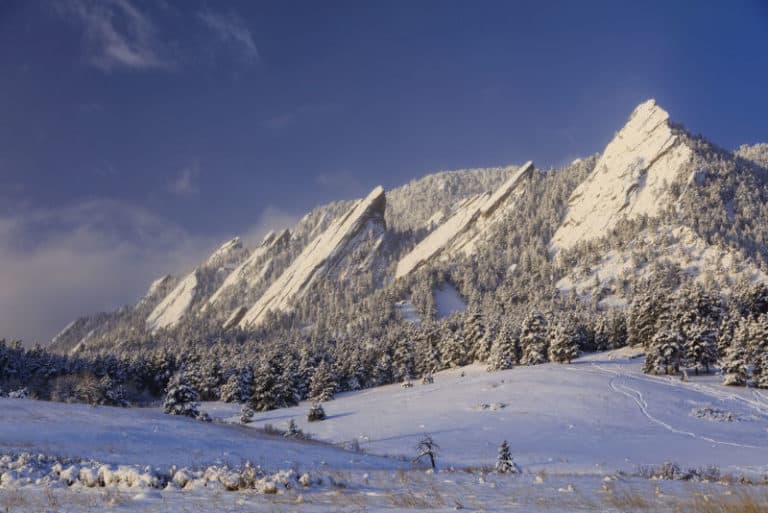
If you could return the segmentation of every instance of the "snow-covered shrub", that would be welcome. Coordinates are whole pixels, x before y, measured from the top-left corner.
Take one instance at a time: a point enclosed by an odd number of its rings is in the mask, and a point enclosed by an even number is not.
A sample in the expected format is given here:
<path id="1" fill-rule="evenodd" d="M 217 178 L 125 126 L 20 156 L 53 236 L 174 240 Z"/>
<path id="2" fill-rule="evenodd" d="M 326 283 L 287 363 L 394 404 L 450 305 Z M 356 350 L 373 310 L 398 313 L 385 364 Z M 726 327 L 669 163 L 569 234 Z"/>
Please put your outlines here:
<path id="1" fill-rule="evenodd" d="M 30 395 L 29 391 L 27 387 L 25 387 L 12 391 L 8 392 L 8 398 L 15 399 L 27 399 Z"/>
<path id="2" fill-rule="evenodd" d="M 307 418 L 308 422 L 322 421 L 325 420 L 326 416 L 324 409 L 320 403 L 314 403 L 311 407 L 308 413 L 308 417 Z"/>
<path id="3" fill-rule="evenodd" d="M 253 422 L 253 417 L 255 413 L 252 407 L 247 403 L 241 407 L 240 418 L 240 423 L 246 424 Z"/>

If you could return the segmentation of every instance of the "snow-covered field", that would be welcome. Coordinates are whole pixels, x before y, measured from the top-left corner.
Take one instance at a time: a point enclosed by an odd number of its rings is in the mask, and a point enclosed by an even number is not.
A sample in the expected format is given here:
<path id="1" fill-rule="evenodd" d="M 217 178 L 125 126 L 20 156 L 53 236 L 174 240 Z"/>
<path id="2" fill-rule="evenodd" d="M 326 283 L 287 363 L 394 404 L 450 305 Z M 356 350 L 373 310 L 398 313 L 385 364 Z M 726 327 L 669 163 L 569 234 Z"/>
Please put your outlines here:
<path id="1" fill-rule="evenodd" d="M 238 405 L 211 402 L 202 406 L 218 422 L 208 423 L 167 416 L 154 409 L 126 409 L 0 399 L 0 453 L 26 452 L 75 458 L 62 467 L 31 463 L 13 470 L 10 457 L 0 464 L 0 511 L 103 511 L 107 510 L 220 511 L 361 511 L 417 509 L 507 511 L 729 511 L 724 509 L 706 509 L 700 504 L 739 503 L 732 511 L 744 510 L 749 500 L 768 509 L 766 486 L 649 480 L 643 467 L 675 462 L 682 468 L 716 466 L 726 482 L 745 476 L 757 481 L 768 472 L 768 396 L 756 390 L 721 387 L 716 376 L 694 377 L 685 383 L 676 378 L 643 376 L 640 372 L 641 359 L 630 359 L 631 350 L 584 356 L 572 365 L 549 364 L 488 373 L 476 365 L 439 373 L 432 384 L 403 388 L 396 385 L 340 395 L 325 405 L 327 421 L 305 423 L 308 405 L 257 414 L 249 427 L 223 424 L 238 419 Z M 99 474 L 102 463 L 114 474 L 122 464 L 146 472 L 155 467 L 171 484 L 116 481 L 113 486 L 89 488 L 82 480 L 69 487 L 62 483 L 61 472 L 72 465 Z M 275 495 L 250 491 L 228 492 L 217 471 L 239 471 L 246 459 L 263 468 L 262 479 L 275 481 Z M 428 432 L 440 446 L 437 475 L 410 463 L 417 440 Z M 500 443 L 507 439 L 522 475 L 501 475 L 490 472 Z M 291 418 L 317 442 L 289 440 L 262 432 L 267 423 L 284 430 Z M 180 487 L 174 483 L 172 465 L 187 467 L 197 486 Z M 341 449 L 359 446 L 366 454 Z M 278 477 L 269 477 L 281 469 L 291 471 Z"/>

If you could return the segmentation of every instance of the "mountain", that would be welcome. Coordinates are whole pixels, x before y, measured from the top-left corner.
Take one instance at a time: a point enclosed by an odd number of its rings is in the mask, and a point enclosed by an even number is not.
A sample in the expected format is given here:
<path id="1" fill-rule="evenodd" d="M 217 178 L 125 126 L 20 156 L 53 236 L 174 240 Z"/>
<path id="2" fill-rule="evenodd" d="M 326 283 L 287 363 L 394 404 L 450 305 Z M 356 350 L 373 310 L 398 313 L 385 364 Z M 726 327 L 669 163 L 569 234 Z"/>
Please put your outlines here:
<path id="1" fill-rule="evenodd" d="M 490 191 L 467 198 L 459 203 L 451 216 L 440 224 L 441 217 L 429 219 L 438 226 L 428 236 L 398 262 L 394 278 L 405 276 L 433 257 L 450 258 L 461 251 L 468 257 L 476 251 L 478 241 L 491 230 L 487 229 L 514 208 L 514 193 L 521 194 L 518 183 L 534 171 L 533 163 L 529 161 L 519 169 L 495 191 Z"/>
<path id="2" fill-rule="evenodd" d="M 355 203 L 346 214 L 337 219 L 320 235 L 314 239 L 250 309 L 243 313 L 242 319 L 237 322 L 242 327 L 259 325 L 269 311 L 278 312 L 289 310 L 293 302 L 304 293 L 320 275 L 335 272 L 342 275 L 347 272 L 354 272 L 352 265 L 358 266 L 359 270 L 365 269 L 375 257 L 375 253 L 382 242 L 386 229 L 384 218 L 386 199 L 384 189 L 379 186 L 372 190 L 367 197 Z M 341 265 L 345 257 L 349 259 L 345 268 Z M 367 248 L 360 254 L 354 255 L 362 247 Z M 227 323 L 235 324 L 234 319 Z"/>
<path id="3" fill-rule="evenodd" d="M 177 325 L 184 316 L 194 305 L 207 299 L 209 290 L 217 290 L 221 284 L 239 263 L 248 257 L 248 250 L 244 248 L 240 239 L 236 237 L 219 247 L 208 259 L 205 263 L 195 269 L 180 281 L 177 285 L 154 309 L 147 318 L 146 322 L 152 331 L 162 328 L 169 328 Z"/>
<path id="4" fill-rule="evenodd" d="M 676 180 L 682 169 L 691 161 L 693 150 L 686 143 L 681 130 L 670 123 L 668 113 L 656 104 L 655 100 L 649 100 L 636 108 L 625 125 L 605 149 L 590 176 L 573 193 L 568 203 L 568 214 L 553 238 L 551 244 L 553 249 L 568 248 L 579 242 L 599 237 L 612 229 L 621 218 L 634 218 L 642 215 L 656 216 L 667 200 L 669 194 L 668 185 Z"/>
<path id="5" fill-rule="evenodd" d="M 576 160 L 558 169 L 537 171 L 531 162 L 516 166 L 434 173 L 389 191 L 377 186 L 363 199 L 336 202 L 316 208 L 289 230 L 269 234 L 256 248 L 248 250 L 237 238 L 227 242 L 196 268 L 177 277 L 169 275 L 157 280 L 143 299 L 116 312 L 92 315 L 76 321 L 54 340 L 53 348 L 104 351 L 125 344 L 147 345 L 210 338 L 258 339 L 264 344 L 307 337 L 348 340 L 401 337 L 404 330 L 428 329 L 433 321 L 452 333 L 460 329 L 464 319 L 481 312 L 492 334 L 509 317 L 519 318 L 533 307 L 587 316 L 627 305 L 642 284 L 654 280 L 672 289 L 693 280 L 728 295 L 738 282 L 765 281 L 768 274 L 768 145 L 743 146 L 735 152 L 724 150 L 675 123 L 653 99 L 639 105 L 601 154 Z M 405 321 L 424 320 L 423 328 Z"/>

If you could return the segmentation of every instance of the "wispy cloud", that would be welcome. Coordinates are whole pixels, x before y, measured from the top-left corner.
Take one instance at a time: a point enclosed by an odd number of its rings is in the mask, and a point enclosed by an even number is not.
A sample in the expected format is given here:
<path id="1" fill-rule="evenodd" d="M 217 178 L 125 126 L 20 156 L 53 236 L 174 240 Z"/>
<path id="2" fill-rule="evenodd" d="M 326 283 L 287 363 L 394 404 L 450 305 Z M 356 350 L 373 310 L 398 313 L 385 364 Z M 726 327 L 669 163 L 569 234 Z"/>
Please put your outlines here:
<path id="1" fill-rule="evenodd" d="M 142 295 L 153 278 L 169 272 L 179 272 L 201 261 L 217 242 L 190 234 L 177 225 L 139 206 L 111 200 L 95 200 L 55 209 L 27 208 L 14 209 L 13 213 L 0 214 L 0 305 L 0 337 L 19 338 L 29 343 L 36 342 L 45 343 L 71 320 L 86 314 L 113 309 L 121 305 L 132 303 Z"/>
<path id="2" fill-rule="evenodd" d="M 340 170 L 329 172 L 321 172 L 315 176 L 315 183 L 324 188 L 331 190 L 336 191 L 345 196 L 354 197 L 358 196 L 366 192 L 366 187 L 356 174 L 345 170 Z"/>
<path id="3" fill-rule="evenodd" d="M 230 46 L 238 50 L 245 59 L 249 61 L 257 61 L 259 58 L 259 53 L 252 33 L 242 18 L 234 13 L 222 14 L 209 11 L 203 11 L 198 13 L 198 17 L 207 28 L 214 32 L 221 42 Z"/>
<path id="4" fill-rule="evenodd" d="M 167 190 L 172 194 L 182 197 L 188 197 L 197 195 L 199 192 L 199 187 L 197 183 L 200 172 L 199 164 L 195 163 L 182 169 L 178 175 L 168 184 Z"/>
<path id="5" fill-rule="evenodd" d="M 155 24 L 149 16 L 138 8 L 129 0 L 70 0 L 59 5 L 62 12 L 82 27 L 87 61 L 92 65 L 104 71 L 110 71 L 119 69 L 138 70 L 171 68 L 172 62 L 162 56 L 161 46 L 158 40 Z"/>
<path id="6" fill-rule="evenodd" d="M 111 199 L 100 199 L 76 203 L 60 208 L 42 208 L 35 206 L 17 206 L 0 214 L 0 337 L 23 339 L 27 343 L 37 342 L 46 343 L 68 323 L 81 316 L 133 303 L 142 296 L 153 279 L 168 273 L 178 274 L 205 260 L 210 253 L 233 234 L 228 233 L 217 236 L 192 234 L 177 224 L 141 206 Z M 243 241 L 256 244 L 268 230 L 291 226 L 299 219 L 296 215 L 274 207 L 266 207 L 253 226 L 244 230 Z"/>

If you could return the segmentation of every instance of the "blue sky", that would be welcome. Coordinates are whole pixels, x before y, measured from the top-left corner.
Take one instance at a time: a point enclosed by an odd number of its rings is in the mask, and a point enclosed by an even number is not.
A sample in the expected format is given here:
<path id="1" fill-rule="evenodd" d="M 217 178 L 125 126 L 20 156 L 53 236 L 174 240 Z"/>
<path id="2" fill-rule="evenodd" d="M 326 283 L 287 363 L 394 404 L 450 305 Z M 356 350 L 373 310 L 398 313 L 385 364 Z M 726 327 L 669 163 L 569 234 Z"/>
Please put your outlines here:
<path id="1" fill-rule="evenodd" d="M 239 233 L 256 237 L 268 226 L 288 224 L 312 207 L 331 200 L 360 196 L 379 183 L 389 188 L 432 171 L 533 161 L 543 168 L 601 150 L 639 102 L 654 96 L 679 122 L 726 148 L 768 140 L 768 4 L 764 0 L 647 2 L 610 1 L 560 2 L 359 2 L 240 2 L 137 0 L 0 0 L 0 252 L 4 290 L 0 297 L 0 335 L 43 340 L 71 316 L 132 301 L 154 275 L 194 264 L 216 243 Z"/>

